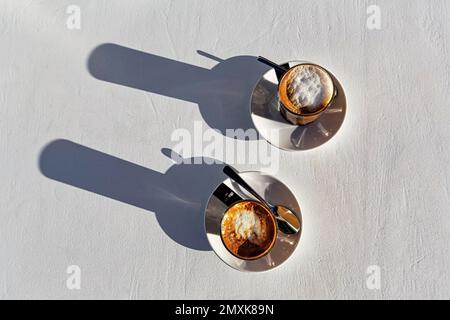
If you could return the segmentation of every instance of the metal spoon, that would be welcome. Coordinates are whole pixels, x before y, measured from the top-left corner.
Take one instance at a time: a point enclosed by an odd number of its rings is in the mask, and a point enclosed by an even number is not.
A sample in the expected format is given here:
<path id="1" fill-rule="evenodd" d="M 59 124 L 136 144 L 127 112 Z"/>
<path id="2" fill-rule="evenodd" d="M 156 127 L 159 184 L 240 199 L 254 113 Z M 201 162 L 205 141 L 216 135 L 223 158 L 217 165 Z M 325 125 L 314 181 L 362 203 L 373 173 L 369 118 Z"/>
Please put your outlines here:
<path id="1" fill-rule="evenodd" d="M 284 206 L 273 205 L 269 203 L 263 198 L 255 191 L 244 181 L 236 170 L 228 165 L 224 167 L 223 171 L 226 175 L 237 183 L 245 189 L 254 196 L 267 207 L 274 216 L 276 218 L 279 230 L 286 234 L 293 234 L 298 233 L 301 227 L 299 219 L 292 210 Z"/>

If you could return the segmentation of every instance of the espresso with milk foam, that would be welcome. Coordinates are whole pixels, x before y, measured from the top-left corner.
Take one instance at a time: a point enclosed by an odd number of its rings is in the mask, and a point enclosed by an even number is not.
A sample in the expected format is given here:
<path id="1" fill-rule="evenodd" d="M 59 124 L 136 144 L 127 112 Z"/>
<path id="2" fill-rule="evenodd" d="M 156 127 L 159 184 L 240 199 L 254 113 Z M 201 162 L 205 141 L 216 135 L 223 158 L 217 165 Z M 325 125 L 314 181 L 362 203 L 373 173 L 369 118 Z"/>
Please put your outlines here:
<path id="1" fill-rule="evenodd" d="M 281 102 L 291 112 L 296 114 L 313 113 L 317 112 L 325 108 L 329 104 L 333 97 L 334 91 L 334 84 L 329 74 L 322 68 L 318 66 L 310 64 L 301 64 L 290 69 L 283 77 L 281 81 L 279 90 Z"/>
<path id="2" fill-rule="evenodd" d="M 225 213 L 221 225 L 221 236 L 224 243 L 228 250 L 237 257 L 244 259 L 255 259 L 264 255 L 270 250 L 274 243 L 276 235 L 276 228 L 275 221 L 268 210 L 256 201 L 243 201 L 232 205 Z"/>

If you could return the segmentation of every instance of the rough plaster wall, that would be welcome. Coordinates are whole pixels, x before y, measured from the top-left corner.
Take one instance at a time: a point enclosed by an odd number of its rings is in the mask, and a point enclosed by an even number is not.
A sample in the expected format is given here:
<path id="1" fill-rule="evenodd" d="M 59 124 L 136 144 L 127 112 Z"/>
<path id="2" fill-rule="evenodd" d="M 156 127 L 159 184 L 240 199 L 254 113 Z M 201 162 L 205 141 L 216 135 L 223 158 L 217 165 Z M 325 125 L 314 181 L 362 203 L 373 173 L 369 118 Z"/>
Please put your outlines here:
<path id="1" fill-rule="evenodd" d="M 297 1 L 2 1 L 0 12 L 0 182 L 0 298 L 301 298 L 450 298 L 450 218 L 449 188 L 450 184 L 449 31 L 450 1 Z M 212 68 L 216 62 L 195 53 L 199 49 L 223 58 L 241 55 L 264 55 L 278 61 L 299 58 L 327 65 L 344 84 L 348 97 L 347 115 L 342 128 L 331 141 L 312 151 L 281 154 L 279 177 L 295 192 L 303 210 L 305 226 L 301 244 L 291 259 L 277 271 L 261 274 L 243 274 L 228 268 L 212 252 L 188 249 L 170 239 L 160 227 L 153 213 L 43 177 L 38 166 L 39 152 L 52 140 L 63 138 L 162 173 L 172 165 L 159 149 L 174 146 L 169 134 L 177 127 L 192 129 L 192 121 L 203 119 L 196 104 L 100 81 L 92 77 L 86 69 L 87 56 L 97 46 L 107 41 L 206 68 Z M 67 30 L 65 9 L 70 3 L 81 6 L 82 30 Z M 82 271 L 81 291 L 66 289 L 66 267 L 72 264 L 79 265 Z M 381 9 L 382 29 L 370 31 L 366 27 L 366 7 L 376 3 Z M 366 268 L 373 264 L 381 266 L 381 291 L 366 289 Z M 258 169 L 251 165 L 238 167 L 243 170 Z"/>

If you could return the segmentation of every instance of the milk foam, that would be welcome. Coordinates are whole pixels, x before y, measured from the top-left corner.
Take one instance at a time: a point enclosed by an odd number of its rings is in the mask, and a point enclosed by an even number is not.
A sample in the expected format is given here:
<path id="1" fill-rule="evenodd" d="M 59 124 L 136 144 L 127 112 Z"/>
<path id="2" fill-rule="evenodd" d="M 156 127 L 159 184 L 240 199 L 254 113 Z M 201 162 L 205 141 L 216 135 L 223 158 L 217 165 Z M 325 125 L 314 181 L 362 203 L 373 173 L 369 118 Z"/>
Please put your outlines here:
<path id="1" fill-rule="evenodd" d="M 314 112 L 322 106 L 323 101 L 327 99 L 329 94 L 328 85 L 322 82 L 322 78 L 318 73 L 319 71 L 313 67 L 299 67 L 301 68 L 294 69 L 288 83 L 287 88 L 289 100 L 298 108 L 305 108 L 310 112 Z"/>
<path id="2" fill-rule="evenodd" d="M 260 220 L 257 215 L 253 212 L 248 210 L 242 210 L 236 215 L 234 223 L 235 223 L 235 233 L 241 237 L 248 240 L 253 243 L 258 244 L 263 241 L 263 232 Z"/>

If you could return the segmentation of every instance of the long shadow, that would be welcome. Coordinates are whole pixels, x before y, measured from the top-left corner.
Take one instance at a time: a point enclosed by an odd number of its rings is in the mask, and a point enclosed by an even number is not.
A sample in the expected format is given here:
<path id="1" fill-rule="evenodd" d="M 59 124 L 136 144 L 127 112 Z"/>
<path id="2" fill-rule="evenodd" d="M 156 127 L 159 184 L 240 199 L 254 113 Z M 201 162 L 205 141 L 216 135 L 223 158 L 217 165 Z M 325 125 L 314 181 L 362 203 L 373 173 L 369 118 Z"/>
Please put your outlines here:
<path id="1" fill-rule="evenodd" d="M 227 135 L 226 129 L 245 129 L 254 128 L 249 111 L 249 102 L 252 91 L 258 80 L 269 68 L 258 61 L 252 56 L 237 56 L 221 61 L 211 69 L 204 68 L 110 43 L 104 43 L 95 48 L 88 57 L 87 67 L 91 75 L 97 79 L 198 104 L 202 117 L 209 126 Z M 228 136 L 236 138 L 233 134 Z M 210 55 L 203 53 L 206 57 Z"/>
<path id="2" fill-rule="evenodd" d="M 160 225 L 167 235 L 181 245 L 198 250 L 211 250 L 205 234 L 204 225 L 204 210 L 210 194 L 220 182 L 224 180 L 224 176 L 222 172 L 223 164 L 206 164 L 213 162 L 202 158 L 183 159 L 183 163 L 171 166 L 164 174 L 89 148 L 67 140 L 55 140 L 46 145 L 39 156 L 39 167 L 42 174 L 51 179 L 116 200 L 150 211 L 154 212 Z M 170 149 L 162 149 L 163 153 L 168 157 L 171 153 Z"/>

